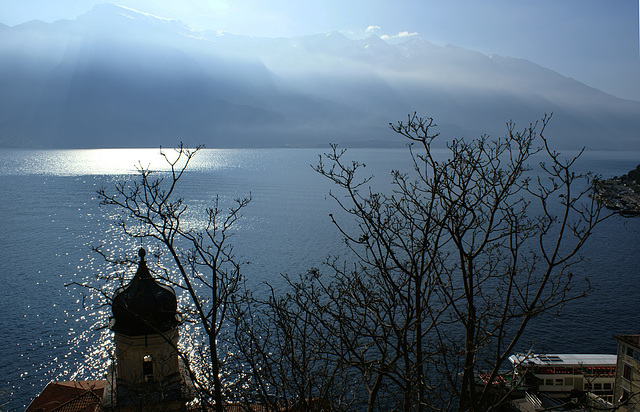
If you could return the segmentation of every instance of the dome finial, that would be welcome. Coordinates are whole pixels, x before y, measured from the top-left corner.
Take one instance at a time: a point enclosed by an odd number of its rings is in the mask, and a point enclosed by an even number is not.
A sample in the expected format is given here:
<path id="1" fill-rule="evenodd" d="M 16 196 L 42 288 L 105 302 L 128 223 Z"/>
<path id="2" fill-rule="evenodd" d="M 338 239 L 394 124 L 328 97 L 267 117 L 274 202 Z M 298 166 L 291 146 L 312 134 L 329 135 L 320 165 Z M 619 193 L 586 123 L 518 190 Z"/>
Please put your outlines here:
<path id="1" fill-rule="evenodd" d="M 146 256 L 146 251 L 145 249 L 141 247 L 138 252 L 139 257 L 140 257 L 142 262 L 144 262 L 145 254 Z"/>

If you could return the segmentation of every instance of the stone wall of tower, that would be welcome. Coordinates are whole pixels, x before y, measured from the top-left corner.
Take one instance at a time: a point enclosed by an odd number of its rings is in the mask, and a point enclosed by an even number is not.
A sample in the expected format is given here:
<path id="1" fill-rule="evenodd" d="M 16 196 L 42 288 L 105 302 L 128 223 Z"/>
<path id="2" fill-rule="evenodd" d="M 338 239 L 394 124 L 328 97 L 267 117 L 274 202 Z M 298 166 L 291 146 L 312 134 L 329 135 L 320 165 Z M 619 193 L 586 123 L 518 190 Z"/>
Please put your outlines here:
<path id="1" fill-rule="evenodd" d="M 146 335 L 130 337 L 119 333 L 115 333 L 116 359 L 116 383 L 115 387 L 118 407 L 122 410 L 128 408 L 135 410 L 141 410 L 141 406 L 149 407 L 153 410 L 179 410 L 183 403 L 182 382 L 179 367 L 179 358 L 176 348 L 178 337 L 177 328 L 164 334 Z M 158 409 L 161 403 L 162 408 Z"/>
<path id="2" fill-rule="evenodd" d="M 150 356 L 152 365 L 153 376 L 152 380 L 157 382 L 164 381 L 170 377 L 179 374 L 178 363 L 178 355 L 176 349 L 178 337 L 177 329 L 163 335 L 148 335 L 132 337 L 116 333 L 115 337 L 118 381 L 130 384 L 134 384 L 149 380 L 144 376 L 143 365 L 145 356 Z"/>

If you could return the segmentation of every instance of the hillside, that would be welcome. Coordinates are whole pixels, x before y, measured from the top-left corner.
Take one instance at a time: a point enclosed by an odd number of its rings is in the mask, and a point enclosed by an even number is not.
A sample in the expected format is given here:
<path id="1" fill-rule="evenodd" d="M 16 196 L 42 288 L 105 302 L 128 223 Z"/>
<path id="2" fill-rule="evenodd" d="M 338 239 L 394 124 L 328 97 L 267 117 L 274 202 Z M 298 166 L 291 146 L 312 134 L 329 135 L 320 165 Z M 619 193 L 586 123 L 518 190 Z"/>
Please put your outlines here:
<path id="1" fill-rule="evenodd" d="M 387 129 L 388 123 L 401 120 L 414 111 L 435 118 L 443 135 L 453 137 L 475 137 L 483 133 L 503 134 L 505 121 L 514 120 L 523 126 L 549 112 L 555 112 L 549 132 L 555 146 L 639 150 L 640 102 L 618 99 L 528 61 L 515 58 L 491 56 L 450 46 L 440 47 L 418 38 L 399 44 L 389 44 L 375 36 L 355 41 L 335 32 L 292 38 L 254 38 L 215 32 L 197 32 L 177 20 L 164 19 L 111 4 L 102 4 L 75 19 L 46 23 L 34 21 L 13 27 L 0 26 L 0 88 L 0 147 L 91 148 L 171 145 L 181 140 L 191 144 L 203 143 L 210 147 L 324 147 L 331 142 L 349 146 L 389 147 L 404 144 Z"/>
<path id="2" fill-rule="evenodd" d="M 618 211 L 622 214 L 628 216 L 636 216 L 640 214 L 640 163 L 636 168 L 619 177 L 615 176 L 609 179 L 600 181 L 596 186 L 596 194 L 603 202 L 607 208 Z"/>

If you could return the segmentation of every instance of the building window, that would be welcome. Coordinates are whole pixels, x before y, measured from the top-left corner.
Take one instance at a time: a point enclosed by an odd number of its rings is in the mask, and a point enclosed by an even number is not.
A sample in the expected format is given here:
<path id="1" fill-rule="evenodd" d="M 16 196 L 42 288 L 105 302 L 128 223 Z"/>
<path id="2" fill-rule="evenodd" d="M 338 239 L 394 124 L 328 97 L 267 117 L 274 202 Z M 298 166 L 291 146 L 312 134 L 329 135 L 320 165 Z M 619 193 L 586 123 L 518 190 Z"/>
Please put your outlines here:
<path id="1" fill-rule="evenodd" d="M 629 397 L 629 393 L 625 390 L 623 389 L 620 397 L 618 400 L 619 403 L 622 403 L 627 401 Z"/>
<path id="2" fill-rule="evenodd" d="M 563 386 L 563 379 L 561 378 L 557 379 L 555 379 L 555 385 L 559 386 Z"/>
<path id="3" fill-rule="evenodd" d="M 545 379 L 545 385 L 548 386 L 553 386 L 554 382 L 553 379 Z"/>
<path id="4" fill-rule="evenodd" d="M 632 371 L 630 365 L 624 364 L 623 367 L 623 378 L 628 379 L 626 380 L 631 380 Z"/>
<path id="5" fill-rule="evenodd" d="M 145 381 L 153 381 L 153 366 L 152 359 L 151 355 L 145 355 L 143 358 L 143 376 Z"/>
<path id="6" fill-rule="evenodd" d="M 612 390 L 612 383 L 603 383 L 603 389 L 606 390 Z"/>
<path id="7" fill-rule="evenodd" d="M 633 355 L 633 349 L 630 347 L 626 347 L 626 353 L 627 355 L 632 357 Z"/>
<path id="8" fill-rule="evenodd" d="M 597 391 L 602 390 L 602 383 L 594 383 L 593 388 L 593 389 Z"/>

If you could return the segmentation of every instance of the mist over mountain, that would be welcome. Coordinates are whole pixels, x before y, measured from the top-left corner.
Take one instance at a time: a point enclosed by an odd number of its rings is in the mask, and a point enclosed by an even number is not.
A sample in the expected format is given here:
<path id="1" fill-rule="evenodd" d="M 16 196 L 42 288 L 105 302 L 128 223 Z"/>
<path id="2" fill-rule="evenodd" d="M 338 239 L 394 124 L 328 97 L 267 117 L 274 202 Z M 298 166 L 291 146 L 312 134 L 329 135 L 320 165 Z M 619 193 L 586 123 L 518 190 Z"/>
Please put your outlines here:
<path id="1" fill-rule="evenodd" d="M 523 59 L 487 55 L 451 46 L 440 47 L 418 38 L 391 45 L 376 36 L 354 41 L 337 32 L 290 38 L 254 38 L 210 31 L 197 32 L 177 20 L 164 19 L 111 4 L 102 4 L 73 20 L 63 20 L 52 23 L 33 21 L 13 27 L 0 26 L 0 147 L 80 148 L 107 147 L 151 147 L 175 145 L 179 141 L 211 147 L 326 147 L 329 142 L 350 146 L 388 147 L 404 145 L 404 141 L 388 130 L 388 123 L 406 119 L 408 112 L 434 117 L 443 136 L 452 138 L 477 137 L 484 133 L 499 136 L 505 133 L 505 122 L 512 120 L 524 127 L 549 112 L 555 113 L 547 135 L 558 148 L 623 149 L 639 150 L 640 102 L 619 99 Z"/>

